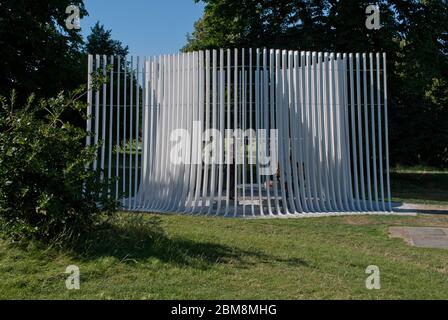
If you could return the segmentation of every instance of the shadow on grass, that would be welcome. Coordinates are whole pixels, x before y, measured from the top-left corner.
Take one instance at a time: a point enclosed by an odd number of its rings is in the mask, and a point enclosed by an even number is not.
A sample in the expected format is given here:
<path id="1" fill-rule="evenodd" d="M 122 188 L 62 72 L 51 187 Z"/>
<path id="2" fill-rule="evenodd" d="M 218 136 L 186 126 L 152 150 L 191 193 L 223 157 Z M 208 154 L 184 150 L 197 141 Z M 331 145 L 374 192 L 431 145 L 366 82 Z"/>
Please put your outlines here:
<path id="1" fill-rule="evenodd" d="M 263 263 L 265 264 L 282 263 L 292 266 L 308 266 L 307 262 L 299 258 L 291 258 L 285 259 L 255 251 L 250 251 L 217 243 L 201 242 L 169 236 L 164 230 L 160 223 L 160 218 L 156 216 L 144 218 L 140 215 L 127 215 L 123 217 L 116 217 L 114 221 L 103 226 L 91 239 L 87 240 L 85 245 L 76 251 L 78 258 L 85 260 L 94 260 L 101 257 L 114 257 L 125 263 L 145 263 L 151 259 L 157 259 L 162 262 L 182 266 L 187 266 L 202 269 L 206 269 L 218 264 L 231 264 L 241 268 L 246 268 L 252 265 Z"/>

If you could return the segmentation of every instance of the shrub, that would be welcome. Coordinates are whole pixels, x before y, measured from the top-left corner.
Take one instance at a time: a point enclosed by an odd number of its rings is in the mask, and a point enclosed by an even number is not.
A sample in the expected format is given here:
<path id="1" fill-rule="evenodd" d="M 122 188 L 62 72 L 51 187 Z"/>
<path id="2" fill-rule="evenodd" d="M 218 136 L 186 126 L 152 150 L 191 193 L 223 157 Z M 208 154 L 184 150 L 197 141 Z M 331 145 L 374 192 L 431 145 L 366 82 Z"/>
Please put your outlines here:
<path id="1" fill-rule="evenodd" d="M 90 165 L 97 156 L 98 146 L 85 147 L 86 131 L 63 120 L 63 114 L 75 110 L 84 117 L 85 104 L 80 101 L 82 89 L 70 94 L 61 93 L 54 98 L 38 101 L 31 95 L 25 106 L 15 109 L 15 93 L 8 101 L 5 97 L 0 98 L 1 111 L 0 118 L 0 226 L 3 234 L 16 241 L 26 239 L 35 239 L 49 243 L 57 241 L 67 244 L 73 243 L 87 235 L 104 217 L 113 213 L 116 207 L 115 203 L 102 193 L 110 182 L 106 180 L 101 181 L 100 172 L 90 169 Z"/>

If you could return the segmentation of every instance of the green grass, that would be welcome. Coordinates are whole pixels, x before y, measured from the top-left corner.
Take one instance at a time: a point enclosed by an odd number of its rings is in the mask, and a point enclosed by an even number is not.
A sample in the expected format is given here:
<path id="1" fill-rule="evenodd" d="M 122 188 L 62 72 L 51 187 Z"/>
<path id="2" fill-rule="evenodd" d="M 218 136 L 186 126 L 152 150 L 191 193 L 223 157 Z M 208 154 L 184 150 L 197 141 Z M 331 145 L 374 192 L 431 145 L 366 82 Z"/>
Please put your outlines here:
<path id="1" fill-rule="evenodd" d="M 431 168 L 421 167 L 401 168 L 395 168 L 391 173 L 391 185 L 393 200 L 399 202 L 442 205 L 448 205 L 448 170 L 436 170 Z"/>
<path id="2" fill-rule="evenodd" d="M 333 217 L 304 219 L 245 220 L 180 216 L 176 215 L 146 215 L 139 219 L 121 213 L 113 222 L 113 226 L 97 234 L 99 238 L 81 252 L 63 253 L 55 249 L 44 249 L 34 245 L 23 247 L 0 242 L 0 299 L 290 299 L 448 299 L 448 250 L 410 247 L 402 239 L 389 239 L 387 232 L 389 226 L 435 225 L 448 227 L 448 215 L 408 217 L 386 216 Z M 65 267 L 73 264 L 79 266 L 81 273 L 81 291 L 70 291 L 65 288 Z M 365 270 L 368 265 L 378 265 L 381 271 L 382 290 L 367 290 L 364 285 L 366 277 Z"/>

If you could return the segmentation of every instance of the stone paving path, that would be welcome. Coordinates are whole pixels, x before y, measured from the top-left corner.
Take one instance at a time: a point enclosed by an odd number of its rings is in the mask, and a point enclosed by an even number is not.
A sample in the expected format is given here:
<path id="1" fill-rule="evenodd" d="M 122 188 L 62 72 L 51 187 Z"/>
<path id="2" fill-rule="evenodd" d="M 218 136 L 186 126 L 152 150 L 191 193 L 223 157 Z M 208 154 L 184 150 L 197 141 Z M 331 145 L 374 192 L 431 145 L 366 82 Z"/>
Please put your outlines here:
<path id="1" fill-rule="evenodd" d="M 426 227 L 390 227 L 389 232 L 391 237 L 400 238 L 404 239 L 408 244 L 418 247 L 427 248 L 439 248 L 448 249 L 448 228 Z"/>

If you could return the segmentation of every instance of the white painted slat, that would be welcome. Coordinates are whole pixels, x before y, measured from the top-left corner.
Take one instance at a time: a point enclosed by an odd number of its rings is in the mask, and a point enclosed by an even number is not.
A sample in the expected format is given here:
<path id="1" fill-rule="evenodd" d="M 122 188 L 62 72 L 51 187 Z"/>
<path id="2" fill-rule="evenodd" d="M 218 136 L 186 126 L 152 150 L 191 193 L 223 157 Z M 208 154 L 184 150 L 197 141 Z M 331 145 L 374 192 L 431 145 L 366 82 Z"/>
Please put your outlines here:
<path id="1" fill-rule="evenodd" d="M 383 81 L 384 89 L 383 93 L 384 99 L 384 114 L 385 136 L 385 141 L 386 147 L 385 145 L 386 161 L 386 173 L 387 183 L 386 181 L 387 189 L 387 193 L 388 211 L 392 213 L 392 200 L 391 196 L 390 175 L 389 150 L 389 139 L 388 116 L 388 105 L 387 82 L 387 64 L 386 53 L 383 53 Z"/>
<path id="2" fill-rule="evenodd" d="M 219 54 L 219 128 L 220 132 L 219 151 L 218 150 L 220 162 L 219 165 L 218 200 L 218 206 L 216 211 L 216 215 L 221 214 L 223 199 L 224 180 L 225 174 L 225 146 L 224 148 L 225 140 L 225 83 L 226 77 L 224 61 L 225 59 L 225 54 L 223 49 L 220 49 Z"/>
<path id="3" fill-rule="evenodd" d="M 271 138 L 269 120 L 270 122 L 270 115 L 269 111 L 270 107 L 269 92 L 270 83 L 269 82 L 269 74 L 272 69 L 268 63 L 268 51 L 265 47 L 263 50 L 263 57 L 262 62 L 264 70 L 260 71 L 260 50 L 257 48 L 257 68 L 258 82 L 257 86 L 258 92 L 257 96 L 258 98 L 258 106 L 255 113 L 259 113 L 258 120 L 259 120 L 258 129 L 264 129 L 266 141 L 263 143 L 266 143 L 265 148 L 270 155 L 272 155 L 271 149 L 269 143 Z M 268 207 L 267 212 L 271 217 L 273 214 L 271 201 L 270 186 L 268 186 L 266 177 L 261 175 L 260 169 L 259 146 L 264 141 L 260 141 L 258 130 L 256 134 L 257 138 L 257 179 L 259 183 L 259 188 L 260 210 L 261 215 L 264 215 L 263 198 L 262 190 L 263 186 L 263 177 L 266 190 L 267 202 Z"/>
<path id="4" fill-rule="evenodd" d="M 116 89 L 117 99 L 117 115 L 116 120 L 117 118 L 116 127 L 116 146 L 115 144 L 116 152 L 116 161 L 115 180 L 116 178 L 115 185 L 115 200 L 118 201 L 119 197 L 119 177 L 120 171 L 119 173 L 120 163 L 120 128 L 121 122 L 120 115 L 121 107 L 120 103 L 121 103 L 120 99 L 121 85 L 121 58 L 119 55 L 117 58 L 117 85 Z"/>
<path id="5" fill-rule="evenodd" d="M 101 142 L 102 140 L 101 149 L 100 167 L 101 171 L 101 180 L 103 180 L 105 176 L 104 174 L 105 170 L 105 159 L 106 157 L 105 150 L 107 143 L 106 137 L 107 115 L 107 84 L 105 81 L 102 86 L 102 105 L 101 116 L 102 120 L 101 129 Z M 102 73 L 105 80 L 107 76 L 107 56 L 103 54 L 102 59 Z M 107 190 L 104 191 L 107 192 Z"/>
<path id="6" fill-rule="evenodd" d="M 231 160 L 232 150 L 231 151 L 232 145 L 229 141 L 233 140 L 233 136 L 231 133 L 231 89 L 232 72 L 231 67 L 231 51 L 229 48 L 227 51 L 227 116 L 226 129 L 227 127 L 226 136 L 227 140 L 226 149 L 227 147 L 226 156 L 226 162 L 227 166 L 226 177 L 226 206 L 224 216 L 226 216 L 229 214 L 230 200 L 231 178 L 230 176 L 231 174 L 232 158 Z"/>
<path id="7" fill-rule="evenodd" d="M 380 174 L 379 172 L 380 184 L 381 206 L 382 212 L 386 210 L 385 202 L 384 189 L 384 182 L 383 161 L 384 163 L 383 154 L 382 120 L 381 103 L 382 102 L 381 95 L 381 87 L 380 68 L 381 64 L 380 63 L 380 55 L 378 52 L 376 55 L 376 61 L 377 69 L 376 67 L 377 75 L 377 104 L 378 120 L 377 118 L 378 126 L 378 138 L 379 162 Z"/>
<path id="8" fill-rule="evenodd" d="M 258 197 L 260 209 L 260 215 L 264 215 L 263 209 L 262 188 L 260 168 L 260 161 L 259 156 L 260 148 L 259 144 L 262 142 L 259 139 L 259 134 L 261 129 L 262 107 L 260 91 L 260 50 L 256 48 L 255 65 L 255 80 L 254 85 L 255 99 L 254 103 L 255 115 L 255 130 L 256 134 L 255 138 L 256 158 L 256 167 L 255 169 L 258 188 Z M 252 59 L 252 53 L 250 53 L 251 57 Z M 250 64 L 252 65 L 252 61 Z"/>
<path id="9" fill-rule="evenodd" d="M 249 80 L 248 87 L 249 93 L 248 116 L 249 120 L 248 129 L 250 130 L 248 146 L 249 158 L 248 160 L 249 164 L 249 174 L 250 192 L 251 212 L 252 216 L 255 216 L 255 207 L 254 200 L 256 199 L 254 196 L 254 167 L 253 169 L 254 162 L 253 151 L 252 149 L 254 141 L 254 136 L 251 134 L 254 132 L 253 119 L 254 104 L 253 103 L 253 93 L 254 89 L 253 84 L 253 53 L 252 48 L 249 48 L 249 73 L 248 82 Z"/>

